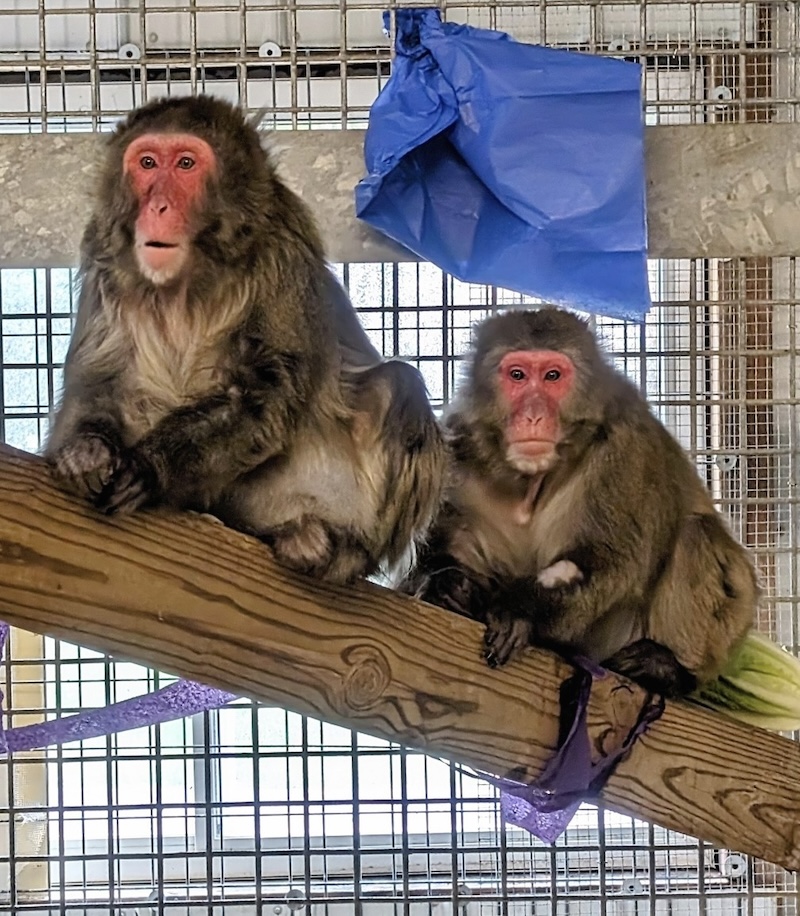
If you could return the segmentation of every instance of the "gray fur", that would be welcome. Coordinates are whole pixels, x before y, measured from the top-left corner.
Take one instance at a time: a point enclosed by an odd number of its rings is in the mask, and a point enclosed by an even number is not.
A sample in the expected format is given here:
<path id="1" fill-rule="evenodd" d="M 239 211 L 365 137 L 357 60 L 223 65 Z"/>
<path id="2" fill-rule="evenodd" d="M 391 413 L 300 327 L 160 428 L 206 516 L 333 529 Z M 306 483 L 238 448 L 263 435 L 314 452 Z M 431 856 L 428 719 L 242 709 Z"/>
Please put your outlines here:
<path id="1" fill-rule="evenodd" d="M 217 99 L 202 97 L 155 101 L 133 112 L 110 138 L 97 206 L 83 238 L 79 310 L 64 373 L 64 392 L 44 451 L 61 482 L 107 512 L 129 512 L 141 506 L 162 505 L 208 512 L 271 543 L 280 559 L 295 568 L 330 580 L 347 581 L 398 561 L 427 526 L 439 500 L 445 450 L 418 372 L 408 364 L 382 361 L 363 331 L 345 293 L 327 267 L 316 228 L 307 206 L 280 181 L 256 131 L 235 108 Z M 121 170 L 124 151 L 133 138 L 152 131 L 190 132 L 209 142 L 220 166 L 194 227 L 190 270 L 179 284 L 156 286 L 140 273 L 131 248 L 138 203 Z"/>
<path id="2" fill-rule="evenodd" d="M 530 642 L 588 656 L 665 693 L 680 694 L 717 675 L 729 653 L 752 625 L 759 592 L 751 558 L 730 534 L 684 451 L 651 412 L 638 390 L 606 361 L 587 325 L 568 312 L 549 307 L 533 312 L 514 312 L 489 319 L 478 328 L 466 377 L 445 419 L 453 459 L 445 501 L 416 567 L 402 588 L 436 603 L 487 620 L 486 652 L 489 663 L 502 664 Z M 538 480 L 519 473 L 506 460 L 504 438 L 507 415 L 496 389 L 496 370 L 505 352 L 551 348 L 568 354 L 577 368 L 575 387 L 562 406 L 558 463 Z M 574 572 L 562 583 L 550 583 L 548 572 L 558 563 Z"/>

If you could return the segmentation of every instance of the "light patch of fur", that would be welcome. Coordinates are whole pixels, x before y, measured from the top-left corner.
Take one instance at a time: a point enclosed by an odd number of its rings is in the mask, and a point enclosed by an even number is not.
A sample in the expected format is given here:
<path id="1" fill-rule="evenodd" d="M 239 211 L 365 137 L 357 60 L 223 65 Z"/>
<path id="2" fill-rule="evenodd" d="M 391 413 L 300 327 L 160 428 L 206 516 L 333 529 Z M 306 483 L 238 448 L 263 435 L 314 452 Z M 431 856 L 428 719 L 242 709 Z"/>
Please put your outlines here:
<path id="1" fill-rule="evenodd" d="M 526 453 L 524 446 L 518 446 L 513 444 L 508 447 L 506 456 L 509 463 L 513 468 L 523 474 L 530 475 L 541 475 L 551 470 L 557 462 L 557 457 L 555 448 L 540 455 L 534 456 Z"/>
<path id="2" fill-rule="evenodd" d="M 480 574 L 487 575 L 499 569 L 514 577 L 533 576 L 554 563 L 557 557 L 570 547 L 574 540 L 575 514 L 582 504 L 582 485 L 579 478 L 574 477 L 553 493 L 534 503 L 530 498 L 530 482 L 522 481 L 518 492 L 501 492 L 484 477 L 465 471 L 459 474 L 448 496 L 463 520 L 452 536 L 451 551 L 457 559 Z"/>
<path id="3" fill-rule="evenodd" d="M 323 517 L 328 523 L 360 532 L 372 532 L 383 492 L 383 476 L 378 473 L 383 464 L 376 460 L 360 460 L 362 456 L 353 452 L 351 439 L 345 430 L 332 426 L 322 432 L 315 427 L 300 432 L 287 458 L 268 462 L 240 481 L 228 504 L 220 508 L 221 517 L 235 516 L 257 534 L 305 515 Z"/>
<path id="4" fill-rule="evenodd" d="M 541 571 L 537 577 L 537 582 L 544 588 L 550 589 L 565 585 L 569 585 L 583 580 L 583 574 L 579 568 L 571 561 L 567 560 L 560 560 Z"/>
<path id="5" fill-rule="evenodd" d="M 132 396 L 127 400 L 125 420 L 137 438 L 146 434 L 167 412 L 213 392 L 218 385 L 220 367 L 217 363 L 220 346 L 219 339 L 237 324 L 246 306 L 247 290 L 212 307 L 204 303 L 191 308 L 187 307 L 184 291 L 177 292 L 172 300 L 162 304 L 159 310 L 135 303 L 120 305 L 120 321 L 112 325 L 112 334 L 124 334 L 130 353 L 126 371 L 126 386 Z"/>

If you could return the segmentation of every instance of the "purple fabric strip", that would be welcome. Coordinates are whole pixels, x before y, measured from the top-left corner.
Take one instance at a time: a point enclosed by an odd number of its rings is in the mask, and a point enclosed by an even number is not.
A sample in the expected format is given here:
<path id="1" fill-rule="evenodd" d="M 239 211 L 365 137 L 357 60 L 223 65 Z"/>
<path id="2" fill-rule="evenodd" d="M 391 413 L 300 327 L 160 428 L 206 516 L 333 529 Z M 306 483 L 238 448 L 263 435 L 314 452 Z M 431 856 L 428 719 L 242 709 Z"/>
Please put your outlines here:
<path id="1" fill-rule="evenodd" d="M 181 680 L 154 692 L 115 703 L 105 707 L 86 710 L 71 716 L 15 728 L 8 730 L 5 735 L 6 749 L 11 753 L 97 737 L 141 727 L 154 725 L 194 715 L 200 712 L 220 707 L 237 698 L 234 694 L 186 680 Z"/>
<path id="2" fill-rule="evenodd" d="M 561 707 L 560 732 L 556 751 L 537 780 L 529 785 L 484 774 L 480 775 L 501 790 L 501 811 L 506 822 L 522 827 L 543 841 L 552 843 L 563 833 L 583 800 L 596 796 L 619 761 L 628 754 L 634 742 L 664 711 L 663 698 L 648 696 L 630 733 L 611 753 L 593 761 L 587 726 L 588 703 L 594 681 L 606 676 L 607 672 L 585 659 L 577 658 L 572 660 L 579 670 L 562 684 L 560 692 Z M 6 730 L 0 716 L 0 754 L 31 750 L 162 723 L 221 707 L 238 697 L 234 694 L 187 680 L 181 680 L 155 692 L 116 703 L 103 708 L 86 710 L 72 716 Z M 0 622 L 0 660 L 3 656 L 9 629 L 7 624 Z M 0 712 L 4 697 L 0 690 Z"/>
<path id="3" fill-rule="evenodd" d="M 8 754 L 8 747 L 3 720 L 3 702 L 5 698 L 4 693 L 0 689 L 0 755 L 5 756 Z M 4 659 L 5 648 L 9 632 L 9 626 L 4 622 L 0 621 L 0 662 Z"/>
<path id="4" fill-rule="evenodd" d="M 505 821 L 524 828 L 544 842 L 553 843 L 564 831 L 582 802 L 597 796 L 618 763 L 628 755 L 636 739 L 664 712 L 663 697 L 648 695 L 633 726 L 622 742 L 609 753 L 594 761 L 587 726 L 588 703 L 594 682 L 608 675 L 606 671 L 585 659 L 573 658 L 578 670 L 562 684 L 560 692 L 561 708 L 560 733 L 556 752 L 534 783 L 526 784 L 486 775 L 487 780 L 501 790 L 501 808 Z"/>
<path id="5" fill-rule="evenodd" d="M 187 680 L 180 680 L 154 692 L 115 703 L 103 708 L 85 710 L 75 715 L 6 730 L 0 717 L 0 754 L 31 750 L 64 743 L 98 737 L 121 731 L 163 723 L 220 707 L 238 698 L 235 694 Z M 9 629 L 7 623 L 0 623 L 0 658 L 2 660 Z M 4 696 L 0 690 L 0 710 Z"/>

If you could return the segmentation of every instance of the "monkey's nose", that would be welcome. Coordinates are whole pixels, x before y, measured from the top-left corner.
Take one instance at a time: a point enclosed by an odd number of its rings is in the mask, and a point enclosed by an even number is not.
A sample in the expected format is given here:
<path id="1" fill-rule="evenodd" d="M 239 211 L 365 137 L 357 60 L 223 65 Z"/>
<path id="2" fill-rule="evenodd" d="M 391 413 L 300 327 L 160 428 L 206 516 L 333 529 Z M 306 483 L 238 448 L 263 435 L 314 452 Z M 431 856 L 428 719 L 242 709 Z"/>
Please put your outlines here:
<path id="1" fill-rule="evenodd" d="M 157 216 L 161 216 L 167 212 L 169 208 L 169 202 L 163 198 L 157 197 L 152 197 L 149 201 L 149 210 Z"/>

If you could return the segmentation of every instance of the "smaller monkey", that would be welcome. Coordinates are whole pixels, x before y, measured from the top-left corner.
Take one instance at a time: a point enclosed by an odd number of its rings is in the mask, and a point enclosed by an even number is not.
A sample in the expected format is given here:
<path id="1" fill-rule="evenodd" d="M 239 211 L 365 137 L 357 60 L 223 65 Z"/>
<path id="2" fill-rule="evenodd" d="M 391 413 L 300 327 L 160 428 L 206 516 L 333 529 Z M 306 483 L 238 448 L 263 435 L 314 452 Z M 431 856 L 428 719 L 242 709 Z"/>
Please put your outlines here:
<path id="1" fill-rule="evenodd" d="M 718 674 L 731 651 L 752 626 L 759 593 L 749 553 L 731 536 L 685 452 L 652 413 L 638 389 L 607 362 L 587 324 L 569 312 L 547 306 L 537 311 L 508 313 L 488 319 L 477 328 L 465 378 L 444 418 L 452 456 L 450 479 L 440 513 L 402 590 L 486 622 L 485 657 L 492 667 L 505 664 L 530 643 L 586 657 L 667 696 L 683 695 Z"/>
<path id="2" fill-rule="evenodd" d="M 293 569 L 331 581 L 347 582 L 400 562 L 426 528 L 438 504 L 445 457 L 444 446 L 420 374 L 407 363 L 382 360 L 370 343 L 345 293 L 327 267 L 317 228 L 308 208 L 280 179 L 255 127 L 232 105 L 209 96 L 160 99 L 134 110 L 109 138 L 94 212 L 83 236 L 78 314 L 65 365 L 63 397 L 54 417 L 45 450 L 59 482 L 110 515 L 158 505 L 206 512 L 269 543 L 279 560 Z"/>

